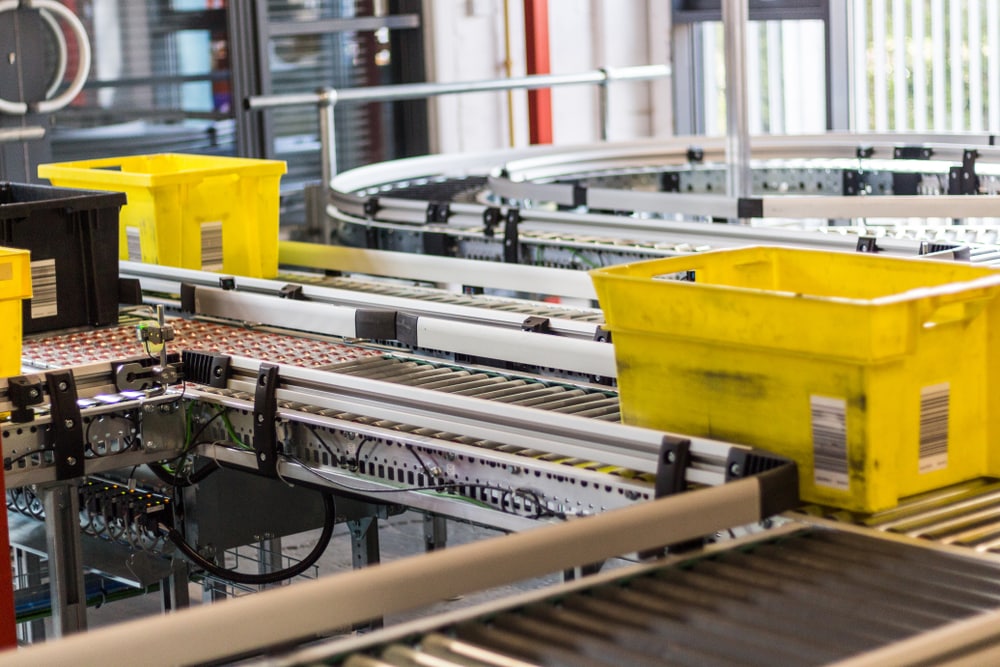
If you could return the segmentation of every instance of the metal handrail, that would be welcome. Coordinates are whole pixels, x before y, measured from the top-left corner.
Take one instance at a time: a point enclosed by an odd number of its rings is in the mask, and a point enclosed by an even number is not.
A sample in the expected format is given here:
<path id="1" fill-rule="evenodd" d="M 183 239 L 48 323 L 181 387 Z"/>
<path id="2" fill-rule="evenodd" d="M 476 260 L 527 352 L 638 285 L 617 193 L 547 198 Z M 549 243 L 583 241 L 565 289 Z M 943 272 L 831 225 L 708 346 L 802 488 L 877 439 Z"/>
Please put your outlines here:
<path id="1" fill-rule="evenodd" d="M 548 74 L 479 81 L 404 84 L 343 89 L 327 88 L 310 93 L 252 96 L 245 99 L 244 108 L 249 111 L 298 106 L 317 106 L 319 113 L 321 146 L 324 156 L 322 163 L 324 184 L 328 186 L 333 176 L 337 174 L 337 158 L 335 144 L 335 106 L 342 103 L 360 103 L 417 99 L 464 93 L 547 88 L 568 85 L 598 85 L 600 93 L 600 123 L 602 140 L 607 140 L 609 133 L 609 83 L 620 81 L 641 81 L 668 77 L 672 74 L 670 65 L 661 64 L 616 68 L 605 68 L 573 74 Z"/>

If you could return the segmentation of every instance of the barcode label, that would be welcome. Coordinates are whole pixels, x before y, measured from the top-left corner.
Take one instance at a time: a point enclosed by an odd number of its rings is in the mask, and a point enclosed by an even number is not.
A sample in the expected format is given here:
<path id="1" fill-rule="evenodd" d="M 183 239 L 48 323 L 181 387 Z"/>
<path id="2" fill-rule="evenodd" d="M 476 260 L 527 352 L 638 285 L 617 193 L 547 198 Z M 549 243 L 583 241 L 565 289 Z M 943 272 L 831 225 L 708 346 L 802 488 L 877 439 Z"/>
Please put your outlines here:
<path id="1" fill-rule="evenodd" d="M 846 400 L 821 396 L 811 396 L 810 400 L 814 467 L 814 484 L 844 490 L 849 490 L 849 478 L 846 423 Z"/>
<path id="2" fill-rule="evenodd" d="M 948 382 L 921 388 L 920 396 L 919 472 L 924 473 L 947 468 L 950 389 Z"/>
<path id="3" fill-rule="evenodd" d="M 33 319 L 58 316 L 56 272 L 56 263 L 54 259 L 34 261 L 30 263 L 31 270 L 32 290 L 33 295 L 30 302 L 30 316 Z"/>
<path id="4" fill-rule="evenodd" d="M 223 246 L 222 221 L 201 223 L 201 260 L 202 270 L 211 271 L 221 271 L 223 268 Z"/>
<path id="5" fill-rule="evenodd" d="M 126 226 L 127 256 L 129 261 L 142 262 L 142 249 L 140 227 Z"/>

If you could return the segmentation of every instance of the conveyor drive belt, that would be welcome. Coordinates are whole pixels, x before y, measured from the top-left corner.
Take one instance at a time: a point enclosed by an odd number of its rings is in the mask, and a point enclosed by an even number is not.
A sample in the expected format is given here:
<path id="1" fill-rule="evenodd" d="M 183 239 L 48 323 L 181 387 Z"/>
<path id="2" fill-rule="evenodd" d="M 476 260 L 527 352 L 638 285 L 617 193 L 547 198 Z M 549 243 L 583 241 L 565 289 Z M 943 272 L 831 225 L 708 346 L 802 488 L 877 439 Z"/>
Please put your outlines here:
<path id="1" fill-rule="evenodd" d="M 894 541 L 822 529 L 809 529 L 649 571 L 609 583 L 549 595 L 533 603 L 427 629 L 406 641 L 373 647 L 347 658 L 330 647 L 333 664 L 361 667 L 392 665 L 561 665 L 579 667 L 606 665 L 814 665 L 831 663 L 1000 607 L 1000 566 Z"/>

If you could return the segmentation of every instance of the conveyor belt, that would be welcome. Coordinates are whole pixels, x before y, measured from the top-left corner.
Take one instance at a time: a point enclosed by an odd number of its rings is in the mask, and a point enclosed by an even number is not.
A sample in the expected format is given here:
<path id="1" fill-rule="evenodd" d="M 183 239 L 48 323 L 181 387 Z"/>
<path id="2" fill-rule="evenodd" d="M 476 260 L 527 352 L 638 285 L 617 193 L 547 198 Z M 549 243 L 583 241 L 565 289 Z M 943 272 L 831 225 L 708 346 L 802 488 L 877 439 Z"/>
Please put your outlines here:
<path id="1" fill-rule="evenodd" d="M 331 645 L 328 663 L 353 667 L 380 667 L 386 665 L 562 665 L 580 667 L 604 665 L 814 665 L 831 663 L 1000 607 L 1000 565 L 968 559 L 903 543 L 816 528 L 693 559 L 569 593 L 557 591 L 526 605 L 425 629 L 410 638 L 376 645 L 348 657 Z"/>

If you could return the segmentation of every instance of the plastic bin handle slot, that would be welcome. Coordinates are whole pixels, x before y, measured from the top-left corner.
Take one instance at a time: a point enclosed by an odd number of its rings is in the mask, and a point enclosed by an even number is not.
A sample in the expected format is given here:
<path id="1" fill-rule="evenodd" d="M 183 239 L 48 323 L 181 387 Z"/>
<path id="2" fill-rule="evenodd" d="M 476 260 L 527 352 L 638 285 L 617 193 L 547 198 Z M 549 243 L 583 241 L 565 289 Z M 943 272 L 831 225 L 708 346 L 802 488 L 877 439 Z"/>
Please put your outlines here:
<path id="1" fill-rule="evenodd" d="M 981 314 L 989 301 L 996 299 L 1000 294 L 1000 278 L 991 277 L 972 281 L 904 292 L 897 296 L 911 298 L 916 306 L 916 315 L 920 324 L 926 329 L 941 325 L 971 321 Z"/>

